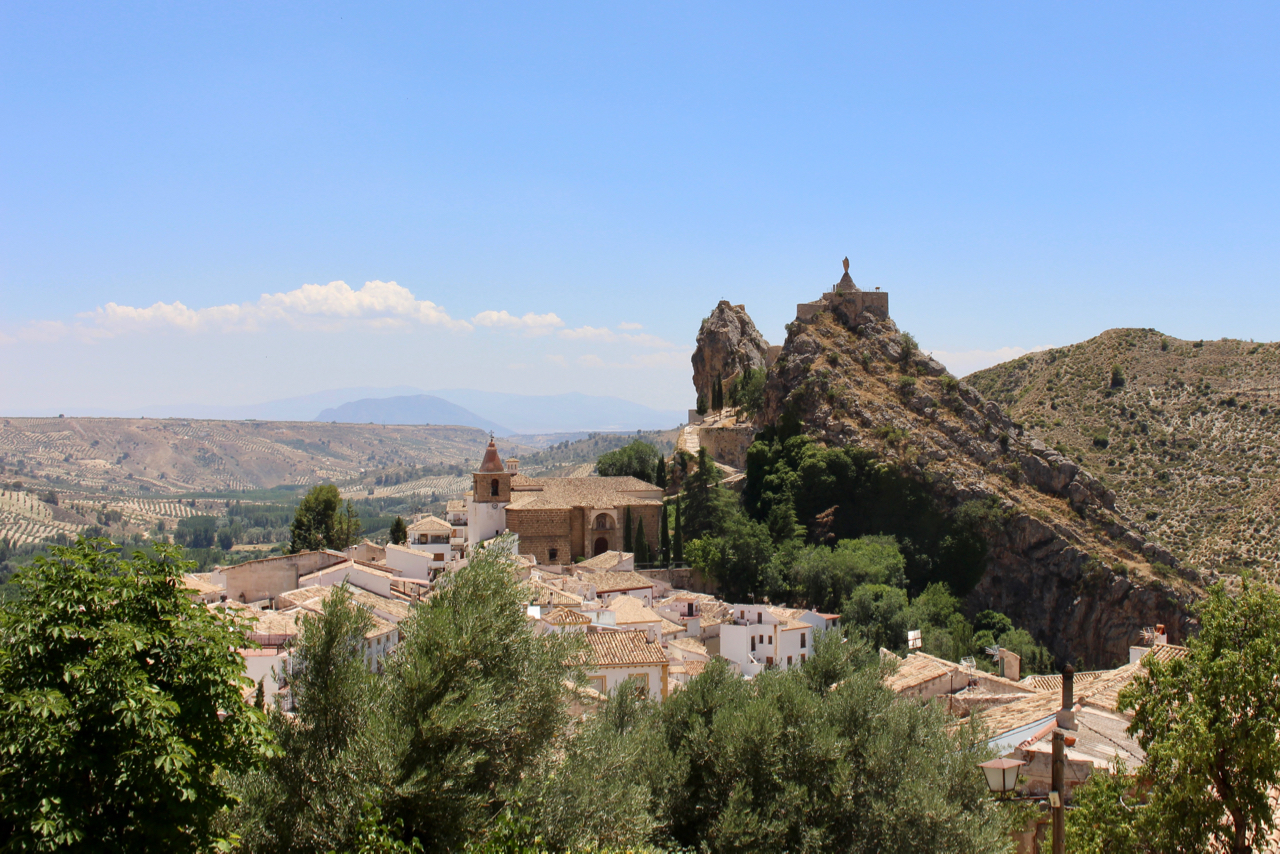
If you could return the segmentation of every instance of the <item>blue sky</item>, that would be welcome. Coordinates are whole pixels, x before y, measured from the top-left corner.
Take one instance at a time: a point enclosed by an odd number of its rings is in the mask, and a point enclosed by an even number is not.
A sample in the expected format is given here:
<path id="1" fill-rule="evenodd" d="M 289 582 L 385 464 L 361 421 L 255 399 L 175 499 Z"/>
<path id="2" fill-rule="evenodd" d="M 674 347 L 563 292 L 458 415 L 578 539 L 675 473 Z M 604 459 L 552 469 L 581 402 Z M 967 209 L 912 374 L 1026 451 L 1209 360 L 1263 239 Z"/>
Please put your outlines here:
<path id="1" fill-rule="evenodd" d="M 525 393 L 606 392 L 667 409 L 692 405 L 688 358 L 699 322 L 721 298 L 745 304 L 768 339 L 778 344 L 795 307 L 835 281 L 845 254 L 858 284 L 888 290 L 896 321 L 960 373 L 1037 346 L 1073 343 L 1115 326 L 1151 326 L 1183 338 L 1273 338 L 1280 311 L 1280 80 L 1280 7 L 1270 4 L 674 4 L 145 4 L 7 3 L 0 17 L 0 361 L 0 411 L 181 402 L 244 403 L 350 385 L 464 386 Z"/>

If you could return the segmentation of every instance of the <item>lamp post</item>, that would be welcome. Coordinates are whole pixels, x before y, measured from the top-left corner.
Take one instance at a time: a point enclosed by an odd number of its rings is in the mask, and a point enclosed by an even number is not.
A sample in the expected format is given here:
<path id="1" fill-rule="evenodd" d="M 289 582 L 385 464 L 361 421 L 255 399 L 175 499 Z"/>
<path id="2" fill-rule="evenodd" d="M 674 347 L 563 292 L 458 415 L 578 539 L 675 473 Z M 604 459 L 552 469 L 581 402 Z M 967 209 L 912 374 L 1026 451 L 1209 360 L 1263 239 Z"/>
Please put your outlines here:
<path id="1" fill-rule="evenodd" d="M 1052 845 L 1052 854 L 1065 854 L 1065 808 L 1066 804 L 1065 751 L 1068 731 L 1077 729 L 1074 710 L 1074 668 L 1069 665 L 1063 669 L 1062 706 L 1056 715 L 1055 726 L 1052 736 L 1051 775 L 1051 790 L 1047 797 L 1010 797 L 1009 793 L 1015 790 L 1019 770 L 1025 763 L 1015 759 L 999 758 L 978 764 L 986 778 L 989 790 L 1001 800 L 1010 801 L 1049 801 L 1053 834 Z"/>
<path id="2" fill-rule="evenodd" d="M 1010 793 L 1016 790 L 1017 780 L 1020 768 L 1026 764 L 1022 761 L 1006 758 L 999 758 L 978 764 L 983 771 L 990 791 L 1000 797 L 1005 797 Z"/>

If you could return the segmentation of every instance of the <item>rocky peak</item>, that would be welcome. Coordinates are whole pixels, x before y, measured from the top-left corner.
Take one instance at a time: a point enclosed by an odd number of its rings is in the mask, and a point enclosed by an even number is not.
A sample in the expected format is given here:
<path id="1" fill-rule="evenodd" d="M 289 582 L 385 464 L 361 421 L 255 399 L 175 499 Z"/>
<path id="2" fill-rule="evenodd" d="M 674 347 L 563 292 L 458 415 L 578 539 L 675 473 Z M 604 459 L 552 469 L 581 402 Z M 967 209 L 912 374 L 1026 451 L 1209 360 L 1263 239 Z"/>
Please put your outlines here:
<path id="1" fill-rule="evenodd" d="M 1062 659 L 1104 666 L 1124 660 L 1143 627 L 1166 623 L 1180 640 L 1192 626 L 1188 606 L 1201 589 L 1199 574 L 1179 567 L 1169 550 L 1147 540 L 1116 508 L 1116 496 L 1083 468 L 1026 433 L 1000 407 L 948 373 L 886 316 L 833 303 L 816 306 L 790 326 L 787 340 L 769 374 L 762 423 L 777 423 L 784 415 L 794 417 L 808 434 L 830 446 L 854 445 L 877 453 L 889 466 L 927 486 L 941 508 L 953 508 L 969 500 L 996 500 L 1009 521 L 989 537 L 988 568 L 968 600 L 972 609 L 992 608 L 1010 615 Z"/>
<path id="2" fill-rule="evenodd" d="M 698 334 L 692 360 L 694 386 L 699 397 L 709 405 L 712 399 L 712 388 L 718 376 L 726 387 L 732 379 L 746 370 L 766 367 L 770 344 L 762 336 L 742 305 L 733 305 L 723 299 L 703 322 Z"/>

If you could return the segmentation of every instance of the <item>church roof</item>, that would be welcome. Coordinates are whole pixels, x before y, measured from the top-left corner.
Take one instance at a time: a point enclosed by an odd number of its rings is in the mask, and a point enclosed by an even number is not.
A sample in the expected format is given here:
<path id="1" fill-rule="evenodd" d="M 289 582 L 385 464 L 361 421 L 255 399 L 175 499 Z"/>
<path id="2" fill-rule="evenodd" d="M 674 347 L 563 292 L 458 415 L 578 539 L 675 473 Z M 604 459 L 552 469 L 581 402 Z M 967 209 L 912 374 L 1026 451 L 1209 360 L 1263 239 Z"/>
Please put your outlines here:
<path id="1" fill-rule="evenodd" d="M 632 477 L 570 477 L 566 478 L 539 478 L 522 481 L 507 511 L 530 509 L 567 509 L 578 506 L 593 508 L 606 508 L 647 505 L 662 506 L 661 488 Z M 646 492 L 656 497 L 642 496 Z"/>
<path id="2" fill-rule="evenodd" d="M 478 473 L 500 473 L 506 470 L 497 450 L 493 439 L 491 438 L 487 447 L 480 466 Z"/>

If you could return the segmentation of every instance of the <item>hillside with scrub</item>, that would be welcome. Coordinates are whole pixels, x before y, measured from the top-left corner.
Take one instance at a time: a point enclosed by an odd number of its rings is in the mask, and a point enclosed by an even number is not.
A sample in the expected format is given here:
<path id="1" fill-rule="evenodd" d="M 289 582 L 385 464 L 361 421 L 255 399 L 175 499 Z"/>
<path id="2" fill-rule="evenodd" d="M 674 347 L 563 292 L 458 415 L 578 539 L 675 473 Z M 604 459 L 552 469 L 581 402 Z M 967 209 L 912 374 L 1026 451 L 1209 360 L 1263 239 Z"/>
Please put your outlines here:
<path id="1" fill-rule="evenodd" d="M 1184 341 L 1150 329 L 1113 329 L 1080 344 L 1030 354 L 973 374 L 965 380 L 1002 407 L 1030 433 L 1092 471 L 1115 493 L 1117 507 L 1144 534 L 1161 543 L 1190 565 L 1225 572 L 1254 571 L 1275 579 L 1280 536 L 1273 512 L 1280 500 L 1280 345 L 1236 340 Z"/>

